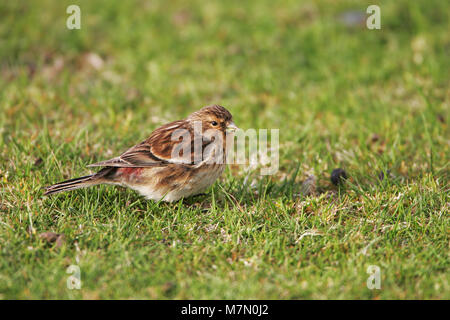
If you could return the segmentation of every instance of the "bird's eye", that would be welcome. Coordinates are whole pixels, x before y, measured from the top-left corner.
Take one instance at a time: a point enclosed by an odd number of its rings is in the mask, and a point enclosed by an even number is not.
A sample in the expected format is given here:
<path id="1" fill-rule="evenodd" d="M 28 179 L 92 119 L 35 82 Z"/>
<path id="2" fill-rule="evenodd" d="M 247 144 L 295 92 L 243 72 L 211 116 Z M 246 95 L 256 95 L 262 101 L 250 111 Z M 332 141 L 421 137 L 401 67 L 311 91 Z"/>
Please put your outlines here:
<path id="1" fill-rule="evenodd" d="M 213 121 L 211 122 L 212 126 L 216 126 L 219 124 L 215 121 Z"/>

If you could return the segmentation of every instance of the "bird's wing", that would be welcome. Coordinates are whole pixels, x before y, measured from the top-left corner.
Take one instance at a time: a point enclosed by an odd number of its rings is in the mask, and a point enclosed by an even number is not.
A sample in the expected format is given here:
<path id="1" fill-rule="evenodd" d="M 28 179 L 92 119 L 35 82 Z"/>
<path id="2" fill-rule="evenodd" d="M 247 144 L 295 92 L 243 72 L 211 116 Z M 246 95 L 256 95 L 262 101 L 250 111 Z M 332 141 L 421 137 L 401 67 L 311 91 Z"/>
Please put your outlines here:
<path id="1" fill-rule="evenodd" d="M 140 144 L 135 146 L 128 150 L 120 156 L 104 161 L 88 165 L 88 167 L 146 167 L 163 166 L 168 164 L 170 162 L 167 162 L 158 158 L 148 149 L 150 149 L 144 142 Z"/>
<path id="2" fill-rule="evenodd" d="M 180 133 L 187 132 L 188 134 L 191 132 L 187 126 L 185 121 L 179 120 L 165 125 L 155 130 L 148 139 L 137 145 L 131 148 L 118 157 L 108 160 L 88 165 L 88 167 L 145 167 L 164 166 L 173 163 L 180 163 L 179 159 L 172 159 L 172 149 L 178 144 L 180 140 L 174 140 L 174 138 L 180 137 Z M 182 142 L 191 144 L 190 138 L 188 142 L 185 138 Z"/>

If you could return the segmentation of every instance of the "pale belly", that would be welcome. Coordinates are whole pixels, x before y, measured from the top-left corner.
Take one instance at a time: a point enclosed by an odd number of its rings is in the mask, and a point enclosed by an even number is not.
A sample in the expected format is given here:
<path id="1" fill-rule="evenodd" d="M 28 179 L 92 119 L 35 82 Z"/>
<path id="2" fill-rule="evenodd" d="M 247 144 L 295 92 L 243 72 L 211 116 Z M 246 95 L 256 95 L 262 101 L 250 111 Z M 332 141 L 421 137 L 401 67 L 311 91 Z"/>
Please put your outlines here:
<path id="1" fill-rule="evenodd" d="M 186 198 L 200 193 L 212 185 L 224 171 L 225 165 L 220 165 L 216 164 L 206 170 L 201 168 L 197 169 L 193 169 L 186 171 L 174 172 L 173 168 L 162 167 L 156 168 L 146 168 L 141 170 L 140 174 L 128 179 L 121 179 L 119 184 L 131 188 L 148 199 L 156 201 L 161 201 L 171 202 L 176 201 L 182 198 Z"/>

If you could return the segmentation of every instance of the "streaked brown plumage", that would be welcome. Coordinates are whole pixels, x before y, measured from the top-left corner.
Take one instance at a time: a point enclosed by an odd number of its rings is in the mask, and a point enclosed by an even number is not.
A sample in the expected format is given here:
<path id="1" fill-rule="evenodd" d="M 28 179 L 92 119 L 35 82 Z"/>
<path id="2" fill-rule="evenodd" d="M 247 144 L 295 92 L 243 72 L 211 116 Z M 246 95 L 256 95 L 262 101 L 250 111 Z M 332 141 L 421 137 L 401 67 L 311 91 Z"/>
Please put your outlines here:
<path id="1" fill-rule="evenodd" d="M 135 190 L 149 199 L 155 200 L 174 201 L 197 194 L 213 184 L 223 171 L 225 166 L 226 144 L 226 129 L 236 130 L 229 111 L 218 105 L 213 105 L 201 109 L 185 119 L 172 122 L 164 125 L 154 131 L 149 138 L 128 150 L 118 157 L 90 165 L 87 167 L 104 167 L 95 174 L 69 180 L 47 187 L 45 195 L 101 184 L 109 184 L 125 186 Z M 189 154 L 183 154 L 184 148 L 179 153 L 175 152 L 180 158 L 174 157 L 174 151 L 177 146 L 189 147 Z M 173 140 L 178 132 L 185 133 L 189 139 Z M 203 157 L 199 162 L 194 149 L 195 144 L 201 147 L 199 151 Z M 214 148 L 214 143 L 222 139 L 221 152 Z M 210 159 L 220 159 L 223 161 L 214 161 Z M 202 125 L 199 132 L 198 125 Z"/>

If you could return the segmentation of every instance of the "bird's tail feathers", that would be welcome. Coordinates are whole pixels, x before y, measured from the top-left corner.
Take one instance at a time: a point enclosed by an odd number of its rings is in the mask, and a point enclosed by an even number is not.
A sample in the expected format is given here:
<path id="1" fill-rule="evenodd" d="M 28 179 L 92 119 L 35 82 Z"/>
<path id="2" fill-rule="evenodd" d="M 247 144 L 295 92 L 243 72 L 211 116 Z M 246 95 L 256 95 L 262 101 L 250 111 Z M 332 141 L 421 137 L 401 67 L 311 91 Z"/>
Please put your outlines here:
<path id="1" fill-rule="evenodd" d="M 44 195 L 49 195 L 65 191 L 73 190 L 75 189 L 87 187 L 97 184 L 99 183 L 92 179 L 94 175 L 89 175 L 87 176 L 81 177 L 64 181 L 51 186 L 45 187 L 45 191 Z"/>
<path id="2" fill-rule="evenodd" d="M 88 187 L 100 184 L 106 181 L 102 178 L 111 171 L 111 168 L 105 168 L 94 174 L 85 176 L 64 181 L 47 187 L 45 187 L 45 191 L 44 195 L 49 195 L 65 191 Z"/>

